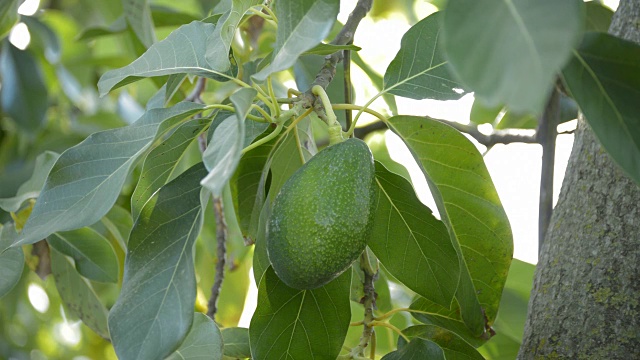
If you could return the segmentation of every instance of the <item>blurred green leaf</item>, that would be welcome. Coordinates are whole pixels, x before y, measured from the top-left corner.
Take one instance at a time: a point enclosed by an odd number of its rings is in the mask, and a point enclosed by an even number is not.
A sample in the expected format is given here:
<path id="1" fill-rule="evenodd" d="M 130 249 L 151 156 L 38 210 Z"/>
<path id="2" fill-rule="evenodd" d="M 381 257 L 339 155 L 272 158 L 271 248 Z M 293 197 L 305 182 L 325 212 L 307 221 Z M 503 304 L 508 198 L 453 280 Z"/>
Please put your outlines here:
<path id="1" fill-rule="evenodd" d="M 50 151 L 46 151 L 38 156 L 35 161 L 34 171 L 30 179 L 23 183 L 18 189 L 16 196 L 9 198 L 0 199 L 0 208 L 8 212 L 17 212 L 25 201 L 29 199 L 38 197 L 39 194 L 48 176 L 51 169 L 59 157 L 59 154 Z"/>
<path id="2" fill-rule="evenodd" d="M 136 221 L 142 209 L 146 203 L 163 185 L 172 180 L 183 170 L 180 166 L 180 161 L 189 147 L 197 144 L 199 136 L 211 120 L 204 118 L 197 118 L 191 119 L 181 125 L 164 141 L 155 147 L 146 157 L 142 171 L 135 190 L 131 198 L 131 207 L 133 220 Z"/>
<path id="3" fill-rule="evenodd" d="M 278 18 L 278 28 L 273 53 L 273 61 L 252 77 L 258 81 L 264 81 L 272 73 L 284 70 L 292 66 L 301 54 L 319 44 L 329 33 L 336 19 L 339 9 L 339 0 L 280 0 L 275 3 L 275 13 Z"/>
<path id="4" fill-rule="evenodd" d="M 538 122 L 537 118 L 533 115 L 526 113 L 520 114 L 513 111 L 507 111 L 500 119 L 494 127 L 499 130 L 512 128 L 515 129 L 536 129 Z"/>
<path id="5" fill-rule="evenodd" d="M 471 109 L 470 116 L 470 121 L 475 124 L 486 124 L 484 123 L 494 124 L 498 116 L 503 109 L 503 106 L 501 105 L 493 107 L 488 107 L 483 104 L 481 100 L 475 99 Z"/>
<path id="6" fill-rule="evenodd" d="M 396 95 L 418 100 L 427 98 L 439 100 L 453 100 L 461 98 L 466 92 L 465 87 L 453 75 L 442 50 L 440 35 L 440 29 L 441 13 L 435 13 L 422 20 L 410 28 L 403 36 L 400 50 L 387 69 L 384 78 L 384 91 Z"/>
<path id="7" fill-rule="evenodd" d="M 640 97 L 640 62 L 635 60 L 640 58 L 640 45 L 603 33 L 587 33 L 580 47 L 574 51 L 571 60 L 562 73 L 566 86 L 580 107 L 593 131 L 602 145 L 623 170 L 638 183 L 640 183 L 640 114 L 635 103 Z"/>
<path id="8" fill-rule="evenodd" d="M 98 37 L 117 34 L 126 31 L 127 27 L 127 22 L 124 16 L 122 16 L 117 18 L 114 22 L 107 26 L 100 26 L 90 27 L 85 29 L 78 35 L 77 40 L 89 40 L 94 39 Z"/>
<path id="9" fill-rule="evenodd" d="M 534 265 L 514 259 L 512 262 L 500 305 L 499 312 L 493 327 L 496 333 L 491 340 L 478 349 L 482 353 L 490 359 L 500 359 L 509 360 L 514 358 L 517 354 L 522 341 L 527 313 L 528 304 L 533 282 L 535 267 Z"/>
<path id="10" fill-rule="evenodd" d="M 51 27 L 37 18 L 36 17 L 24 16 L 21 19 L 27 26 L 31 35 L 30 49 L 37 45 L 37 46 L 43 49 L 44 54 L 47 61 L 52 64 L 57 64 L 61 58 L 61 46 L 58 37 Z"/>
<path id="11" fill-rule="evenodd" d="M 444 44 L 450 63 L 462 82 L 469 86 L 477 98 L 481 98 L 489 107 L 504 104 L 513 111 L 540 114 L 543 109 L 557 73 L 569 59 L 572 49 L 578 42 L 582 33 L 583 11 L 581 0 L 558 1 L 554 0 L 531 1 L 527 0 L 499 1 L 487 0 L 449 0 L 446 9 L 443 20 L 443 32 Z"/>
<path id="12" fill-rule="evenodd" d="M 131 126 L 95 133 L 81 143 L 65 151 L 58 159 L 51 172 L 25 227 L 16 245 L 36 242 L 57 231 L 73 230 L 97 222 L 113 206 L 131 168 L 150 146 L 153 141 L 185 118 L 201 111 L 205 107 L 199 104 L 183 102 L 171 108 L 150 110 Z"/>
<path id="13" fill-rule="evenodd" d="M 592 31 L 607 32 L 609 28 L 614 12 L 608 7 L 597 1 L 590 1 L 585 3 L 586 17 L 586 24 L 585 31 Z"/>
<path id="14" fill-rule="evenodd" d="M 208 62 L 205 55 L 210 44 L 208 40 L 215 31 L 217 25 L 195 21 L 187 25 L 182 26 L 173 32 L 163 40 L 154 44 L 141 56 L 132 63 L 122 68 L 106 72 L 100 79 L 98 83 L 99 92 L 103 96 L 112 90 L 147 77 L 151 77 L 183 73 L 210 78 L 220 81 L 227 81 L 237 70 L 233 65 L 230 71 L 213 68 Z"/>
<path id="15" fill-rule="evenodd" d="M 405 179 L 388 171 L 382 164 L 376 163 L 377 206 L 375 211 L 372 234 L 367 244 L 389 272 L 413 291 L 437 303 L 448 307 L 455 295 L 460 274 L 458 257 L 450 239 L 445 225 L 433 216 L 430 209 L 419 201 L 410 183 Z"/>
<path id="16" fill-rule="evenodd" d="M 91 228 L 86 227 L 80 229 L 64 232 L 58 232 L 53 234 L 46 239 L 49 245 L 57 250 L 61 253 L 74 259 L 76 270 L 83 276 L 89 279 L 101 282 L 118 282 L 119 265 L 113 248 L 107 239 Z"/>
<path id="17" fill-rule="evenodd" d="M 245 120 L 250 110 L 250 107 L 257 94 L 257 90 L 244 88 L 234 93 L 230 98 L 237 113 L 225 119 L 216 129 L 209 145 L 203 154 L 203 161 L 210 173 L 202 180 L 201 184 L 216 196 L 219 196 L 225 184 L 227 184 L 237 167 L 241 157 L 244 144 L 245 128 Z"/>
<path id="18" fill-rule="evenodd" d="M 174 8 L 155 4 L 151 4 L 150 7 L 153 23 L 157 27 L 174 26 L 178 26 L 189 23 L 193 21 L 200 20 L 199 16 L 184 12 L 179 11 Z"/>
<path id="19" fill-rule="evenodd" d="M 0 53 L 0 78 L 2 78 L 2 87 L 0 91 L 0 106 L 5 114 L 11 117 L 19 128 L 29 133 L 33 134 L 37 132 L 44 122 L 49 104 L 48 93 L 41 69 L 35 58 L 27 51 L 20 50 L 5 40 Z"/>
<path id="20" fill-rule="evenodd" d="M 9 248 L 5 251 L 0 253 L 0 275 L 0 298 L 1 298 L 12 290 L 14 286 L 18 283 L 22 276 L 25 260 L 23 251 L 21 247 L 8 248 L 11 244 L 16 236 L 15 228 L 12 223 L 8 223 L 3 226 L 0 225 L 0 249 L 4 249 Z"/>
<path id="21" fill-rule="evenodd" d="M 222 336 L 224 343 L 224 355 L 229 357 L 242 359 L 251 357 L 249 338 L 249 330 L 246 328 L 233 327 L 235 328 L 228 328 L 222 329 Z"/>
<path id="22" fill-rule="evenodd" d="M 218 360 L 222 359 L 223 353 L 223 346 L 226 350 L 226 344 L 223 345 L 223 339 L 220 331 L 214 321 L 202 313 L 194 313 L 193 323 L 189 332 L 179 348 L 165 360 L 192 360 L 203 359 Z"/>
<path id="23" fill-rule="evenodd" d="M 156 42 L 153 20 L 151 16 L 151 11 L 149 5 L 148 0 L 121 0 L 123 6 L 124 16 L 128 24 L 131 28 L 140 42 L 147 48 L 148 48 Z"/>
<path id="24" fill-rule="evenodd" d="M 461 275 L 456 296 L 461 308 L 462 318 L 474 335 L 480 336 L 484 331 L 486 320 L 490 326 L 494 321 L 512 257 L 513 243 L 509 222 L 481 155 L 473 144 L 462 134 L 445 124 L 425 117 L 396 116 L 389 119 L 390 128 L 402 138 L 423 170 L 443 221 L 448 228 L 451 239 L 460 259 Z"/>
<path id="25" fill-rule="evenodd" d="M 107 310 L 98 297 L 89 281 L 80 276 L 68 258 L 54 248 L 50 248 L 51 264 L 51 269 L 60 297 L 65 305 L 65 308 L 75 317 L 79 318 L 90 328 L 103 338 L 109 339 L 109 332 L 107 326 Z"/>
<path id="26" fill-rule="evenodd" d="M 145 206 L 131 233 L 125 266 L 125 271 L 121 294 L 109 315 L 109 329 L 116 352 L 120 358 L 155 359 L 166 357 L 182 342 L 191 326 L 193 319 L 193 308 L 196 295 L 196 283 L 193 258 L 193 246 L 202 225 L 202 208 L 206 203 L 208 196 L 202 191 L 199 181 L 207 173 L 202 164 L 198 164 L 161 188 Z"/>
<path id="27" fill-rule="evenodd" d="M 299 290 L 290 288 L 281 281 L 269 266 L 258 287 L 258 303 L 249 330 L 252 356 L 257 359 L 271 359 L 285 356 L 291 360 L 322 359 L 335 359 L 341 350 L 349 324 L 351 314 L 349 302 L 350 272 L 345 273 L 323 287 L 312 290 Z"/>
<path id="28" fill-rule="evenodd" d="M 17 11 L 19 6 L 19 0 L 5 0 L 0 3 L 0 40 L 7 36 L 13 26 L 17 23 L 18 19 L 18 15 Z"/>

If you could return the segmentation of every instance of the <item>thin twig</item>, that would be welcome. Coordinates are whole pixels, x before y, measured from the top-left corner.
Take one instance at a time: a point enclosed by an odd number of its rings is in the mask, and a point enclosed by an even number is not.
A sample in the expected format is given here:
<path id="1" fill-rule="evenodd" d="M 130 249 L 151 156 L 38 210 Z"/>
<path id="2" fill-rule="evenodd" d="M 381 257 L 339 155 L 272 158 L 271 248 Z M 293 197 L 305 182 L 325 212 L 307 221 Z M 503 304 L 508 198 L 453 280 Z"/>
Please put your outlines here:
<path id="1" fill-rule="evenodd" d="M 202 104 L 201 95 L 205 89 L 206 83 L 206 78 L 202 77 L 200 77 L 196 82 L 196 84 L 194 88 L 190 94 L 185 98 L 185 102 L 186 101 L 194 102 Z"/>
<path id="2" fill-rule="evenodd" d="M 213 196 L 213 203 L 216 221 L 217 256 L 217 260 L 215 272 L 214 282 L 211 289 L 211 295 L 208 304 L 208 309 L 207 314 L 213 321 L 217 310 L 217 302 L 224 277 L 226 248 L 227 227 L 223 212 L 223 205 L 220 197 Z"/>
<path id="3" fill-rule="evenodd" d="M 321 110 L 323 105 L 318 101 L 316 105 L 316 98 L 311 90 L 315 85 L 319 85 L 325 90 L 335 76 L 337 64 L 342 60 L 344 56 L 342 50 L 325 57 L 325 63 L 318 73 L 314 81 L 306 92 L 302 96 L 302 103 L 305 108 L 309 108 L 317 105 L 317 110 Z M 357 4 L 349 16 L 347 21 L 337 36 L 331 43 L 335 45 L 345 45 L 353 42 L 354 36 L 357 28 L 360 22 L 370 10 L 372 6 L 373 0 L 358 0 Z M 322 112 L 320 111 L 318 115 L 321 117 Z"/>
<path id="4" fill-rule="evenodd" d="M 351 350 L 351 354 L 353 357 L 358 356 L 365 357 L 364 350 L 369 344 L 374 331 L 373 325 L 369 325 L 374 321 L 374 317 L 373 313 L 377 294 L 376 294 L 374 285 L 377 275 L 377 273 L 372 266 L 366 249 L 360 257 L 360 266 L 364 273 L 363 288 L 364 286 L 364 296 L 362 300 L 364 307 L 363 330 L 359 344 Z"/>
<path id="5" fill-rule="evenodd" d="M 539 201 L 539 252 L 542 247 L 545 235 L 550 222 L 553 206 L 553 189 L 554 167 L 555 153 L 557 133 L 557 126 L 559 122 L 560 114 L 560 96 L 558 91 L 554 89 L 551 94 L 543 115 L 540 119 L 536 133 L 537 140 L 542 146 L 543 153 L 542 158 Z"/>
<path id="6" fill-rule="evenodd" d="M 344 100 L 346 104 L 351 104 L 353 100 L 352 99 L 352 85 L 350 73 L 351 53 L 349 50 L 345 50 L 344 53 L 343 67 L 344 73 Z M 346 128 L 347 130 L 351 127 L 352 119 L 352 113 L 351 109 L 345 109 Z"/>

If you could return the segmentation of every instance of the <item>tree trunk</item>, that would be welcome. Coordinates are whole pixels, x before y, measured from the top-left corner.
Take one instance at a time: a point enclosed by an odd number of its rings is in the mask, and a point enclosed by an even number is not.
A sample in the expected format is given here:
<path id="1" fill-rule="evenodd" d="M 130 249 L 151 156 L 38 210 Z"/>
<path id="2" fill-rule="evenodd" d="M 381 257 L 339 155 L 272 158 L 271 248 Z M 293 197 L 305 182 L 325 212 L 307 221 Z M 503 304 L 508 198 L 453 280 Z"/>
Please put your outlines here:
<path id="1" fill-rule="evenodd" d="M 640 187 L 622 172 L 603 149 L 585 122 L 580 119 L 559 200 L 552 217 L 537 267 L 519 359 L 640 359 Z M 612 34 L 640 43 L 640 0 L 622 0 L 613 20 L 610 30 Z"/>

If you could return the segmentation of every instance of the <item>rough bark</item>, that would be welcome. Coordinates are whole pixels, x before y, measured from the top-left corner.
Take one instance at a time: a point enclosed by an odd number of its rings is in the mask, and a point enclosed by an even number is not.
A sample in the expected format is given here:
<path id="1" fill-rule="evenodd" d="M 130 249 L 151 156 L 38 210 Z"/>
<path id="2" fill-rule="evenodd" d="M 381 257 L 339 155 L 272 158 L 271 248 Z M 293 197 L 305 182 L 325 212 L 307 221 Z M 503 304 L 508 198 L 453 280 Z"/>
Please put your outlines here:
<path id="1" fill-rule="evenodd" d="M 603 149 L 585 122 L 581 119 L 575 136 L 575 140 L 558 203 L 554 211 L 536 271 L 523 342 L 518 359 L 640 359 L 640 187 L 622 172 Z M 609 31 L 618 36 L 640 43 L 640 0 L 622 0 Z"/>

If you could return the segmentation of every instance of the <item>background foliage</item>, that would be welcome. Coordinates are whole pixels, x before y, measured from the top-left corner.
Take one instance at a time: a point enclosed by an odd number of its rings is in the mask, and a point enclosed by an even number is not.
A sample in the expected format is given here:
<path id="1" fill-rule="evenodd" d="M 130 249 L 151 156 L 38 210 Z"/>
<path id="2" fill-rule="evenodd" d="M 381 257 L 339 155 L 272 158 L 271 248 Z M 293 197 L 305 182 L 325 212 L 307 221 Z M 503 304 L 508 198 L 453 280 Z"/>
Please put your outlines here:
<path id="1" fill-rule="evenodd" d="M 266 6 L 259 0 L 124 1 L 49 0 L 32 16 L 18 15 L 19 0 L 6 0 L 0 6 L 0 62 L 2 122 L 0 137 L 0 251 L 0 355 L 11 358 L 92 358 L 187 359 L 202 356 L 267 359 L 286 354 L 293 359 L 363 356 L 362 329 L 375 327 L 375 357 L 393 359 L 417 356 L 511 359 L 520 346 L 534 266 L 512 259 L 513 247 L 510 226 L 482 158 L 475 145 L 453 127 L 435 119 L 398 114 L 394 96 L 416 99 L 455 100 L 472 91 L 476 97 L 470 120 L 474 125 L 492 123 L 496 129 L 537 128 L 551 92 L 561 92 L 558 122 L 572 120 L 580 108 L 608 152 L 630 176 L 640 182 L 639 118 L 632 101 L 640 97 L 640 70 L 638 45 L 605 34 L 612 11 L 596 3 L 515 0 L 509 3 L 460 0 L 432 3 L 448 12 L 418 18 L 413 1 L 375 2 L 369 16 L 381 18 L 400 11 L 411 24 L 385 74 L 377 74 L 350 43 L 358 23 L 337 24 L 339 0 L 277 0 Z M 375 183 L 379 196 L 369 248 L 350 270 L 320 289 L 298 290 L 284 286 L 270 266 L 265 244 L 265 227 L 276 194 L 289 177 L 330 141 L 323 123 L 333 113 L 326 106 L 312 114 L 301 105 L 313 106 L 312 85 L 323 85 L 345 131 L 351 128 L 343 109 L 371 112 L 405 142 L 428 182 L 438 209 L 430 209 L 418 200 L 405 168 L 391 160 L 386 145 L 367 137 L 376 162 Z M 336 50 L 350 50 L 352 63 L 367 74 L 379 93 L 355 109 L 342 83 L 350 71 L 339 64 L 333 82 L 315 76 L 322 69 L 336 69 Z M 249 285 L 250 269 L 258 286 L 258 304 L 248 329 L 238 327 Z M 208 294 L 223 269 L 225 275 L 214 321 L 205 316 Z M 18 49 L 6 37 L 14 26 L 26 26 L 32 39 L 27 50 Z M 380 115 L 368 107 L 381 97 L 389 110 Z M 220 231 L 226 232 L 226 256 L 221 256 Z M 293 80 L 298 91 L 286 92 Z"/>

